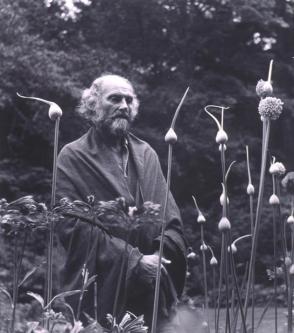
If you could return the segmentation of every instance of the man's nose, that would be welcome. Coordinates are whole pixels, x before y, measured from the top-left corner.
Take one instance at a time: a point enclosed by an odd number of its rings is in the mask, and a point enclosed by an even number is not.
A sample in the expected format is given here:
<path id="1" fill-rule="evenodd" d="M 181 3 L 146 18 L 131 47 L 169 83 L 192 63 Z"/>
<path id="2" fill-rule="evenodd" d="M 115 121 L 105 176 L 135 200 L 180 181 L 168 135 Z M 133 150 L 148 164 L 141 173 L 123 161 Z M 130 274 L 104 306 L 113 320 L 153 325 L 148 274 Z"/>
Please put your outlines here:
<path id="1" fill-rule="evenodd" d="M 119 107 L 121 110 L 128 109 L 128 105 L 125 98 L 122 98 L 120 105 L 120 107 Z"/>

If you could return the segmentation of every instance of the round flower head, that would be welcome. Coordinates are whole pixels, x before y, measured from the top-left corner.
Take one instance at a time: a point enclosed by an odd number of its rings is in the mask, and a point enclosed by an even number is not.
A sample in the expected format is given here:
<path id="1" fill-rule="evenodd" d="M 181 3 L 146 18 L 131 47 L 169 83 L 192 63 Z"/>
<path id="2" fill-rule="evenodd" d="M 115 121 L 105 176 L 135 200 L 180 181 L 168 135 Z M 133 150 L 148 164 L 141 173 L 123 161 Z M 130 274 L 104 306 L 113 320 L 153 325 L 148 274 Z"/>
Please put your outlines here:
<path id="1" fill-rule="evenodd" d="M 294 172 L 292 171 L 293 172 L 288 172 L 284 178 L 282 179 L 281 183 L 284 188 L 286 188 L 286 189 L 290 194 L 294 194 Z"/>
<path id="2" fill-rule="evenodd" d="M 283 164 L 279 162 L 276 162 L 272 164 L 271 165 L 269 169 L 269 172 L 272 174 L 277 175 L 281 175 L 285 174 L 286 170 L 284 165 Z"/>
<path id="3" fill-rule="evenodd" d="M 294 216 L 293 215 L 289 215 L 287 219 L 287 223 L 292 224 L 294 223 Z"/>
<path id="4" fill-rule="evenodd" d="M 273 93 L 273 89 L 271 83 L 267 81 L 265 81 L 261 79 L 262 80 L 259 80 L 256 86 L 256 92 L 259 97 L 264 98 L 271 95 Z"/>
<path id="5" fill-rule="evenodd" d="M 258 108 L 259 113 L 263 118 L 273 120 L 277 120 L 282 112 L 283 107 L 283 103 L 280 99 L 273 97 L 266 97 L 260 101 Z"/>

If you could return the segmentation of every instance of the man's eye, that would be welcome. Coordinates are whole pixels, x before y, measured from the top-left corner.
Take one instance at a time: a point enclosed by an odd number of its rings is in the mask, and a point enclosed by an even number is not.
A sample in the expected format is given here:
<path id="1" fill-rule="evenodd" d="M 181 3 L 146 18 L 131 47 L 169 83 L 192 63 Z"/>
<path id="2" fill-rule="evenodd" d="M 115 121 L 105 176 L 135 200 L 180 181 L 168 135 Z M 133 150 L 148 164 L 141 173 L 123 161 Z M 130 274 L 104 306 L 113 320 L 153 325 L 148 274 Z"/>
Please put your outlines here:
<path id="1" fill-rule="evenodd" d="M 118 103 L 122 100 L 122 97 L 117 95 L 112 95 L 114 96 L 110 96 L 110 98 L 109 98 L 111 102 Z"/>
<path id="2" fill-rule="evenodd" d="M 133 100 L 133 98 L 131 97 L 126 97 L 126 102 L 127 104 L 131 104 Z"/>

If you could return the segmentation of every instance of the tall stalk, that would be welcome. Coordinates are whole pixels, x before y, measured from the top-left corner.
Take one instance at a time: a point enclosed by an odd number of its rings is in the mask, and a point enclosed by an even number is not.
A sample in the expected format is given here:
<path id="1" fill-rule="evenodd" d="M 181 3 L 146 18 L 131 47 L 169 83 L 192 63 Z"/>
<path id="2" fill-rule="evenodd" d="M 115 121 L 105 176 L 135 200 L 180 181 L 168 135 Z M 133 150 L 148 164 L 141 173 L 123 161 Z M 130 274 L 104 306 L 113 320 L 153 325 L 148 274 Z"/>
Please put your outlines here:
<path id="1" fill-rule="evenodd" d="M 17 250 L 18 244 L 17 239 L 17 235 L 14 235 L 14 245 L 13 264 L 14 268 L 13 273 L 13 298 L 12 310 L 11 323 L 10 332 L 13 333 L 14 333 L 15 323 L 16 306 L 17 302 L 18 294 L 18 271 L 19 273 L 18 264 L 18 255 Z"/>
<path id="2" fill-rule="evenodd" d="M 208 297 L 207 278 L 206 257 L 205 250 L 206 252 L 207 247 L 204 241 L 204 237 L 203 224 L 201 224 L 201 237 L 202 249 L 201 247 L 202 253 L 203 270 L 204 282 L 204 292 L 205 296 L 204 309 L 205 320 L 207 321 L 208 327 L 208 332 L 210 332 L 209 318 L 208 313 Z"/>
<path id="3" fill-rule="evenodd" d="M 189 90 L 189 86 L 185 92 L 175 112 L 174 116 L 172 120 L 171 126 L 165 137 L 165 140 L 168 144 L 168 158 L 167 181 L 167 187 L 163 209 L 162 224 L 160 240 L 158 264 L 156 274 L 156 278 L 154 298 L 151 333 L 156 333 L 158 309 L 159 296 L 161 273 L 161 269 L 163 252 L 164 240 L 164 236 L 167 222 L 166 219 L 166 211 L 168 203 L 169 193 L 170 191 L 171 173 L 173 144 L 177 141 L 177 137 L 174 131 L 175 123 L 180 110 L 183 103 Z"/>
<path id="4" fill-rule="evenodd" d="M 248 146 L 246 144 L 246 160 L 247 164 L 248 180 L 247 193 L 249 197 L 250 217 L 251 234 L 253 234 L 254 230 L 254 219 L 253 202 L 253 198 L 255 190 L 254 187 L 252 183 L 250 167 L 249 150 Z M 251 325 L 252 333 L 254 333 L 254 329 L 255 323 L 254 325 L 255 320 L 254 316 L 255 302 L 255 294 L 254 296 L 255 290 L 255 286 L 253 283 L 251 293 L 252 301 L 251 308 L 252 306 L 251 317 Z M 255 280 L 255 272 L 253 272 L 252 275 L 252 279 Z"/>
<path id="5" fill-rule="evenodd" d="M 54 216 L 51 216 L 49 223 L 49 236 L 47 260 L 47 286 L 46 303 L 48 304 L 52 298 L 52 284 L 53 276 L 52 278 L 53 270 L 53 259 L 54 225 Z M 54 207 L 56 202 L 56 185 L 57 167 L 57 163 L 58 145 L 59 131 L 60 117 L 57 117 L 55 120 L 54 142 L 53 161 L 52 184 L 51 199 L 50 205 L 51 211 Z M 50 311 L 51 306 L 50 304 L 49 309 Z"/>
<path id="6" fill-rule="evenodd" d="M 256 210 L 256 215 L 254 229 L 252 244 L 252 248 L 251 253 L 249 267 L 248 279 L 246 291 L 245 302 L 244 308 L 245 314 L 245 319 L 246 319 L 249 302 L 249 294 L 252 286 L 255 282 L 255 273 L 254 275 L 256 256 L 257 244 L 260 226 L 262 207 L 263 203 L 264 185 L 266 165 L 268 145 L 269 140 L 270 128 L 270 119 L 264 119 L 263 122 L 264 123 L 263 130 L 263 142 L 262 157 L 259 188 L 257 207 Z"/>
<path id="7" fill-rule="evenodd" d="M 62 115 L 62 111 L 60 107 L 55 103 L 41 98 L 24 96 L 17 93 L 18 97 L 26 99 L 39 101 L 48 105 L 49 105 L 48 115 L 51 120 L 55 122 L 54 139 L 53 164 L 52 176 L 51 195 L 50 207 L 51 211 L 55 205 L 56 199 L 56 187 L 57 165 L 58 141 L 59 134 L 59 130 L 60 118 Z M 53 256 L 54 226 L 54 216 L 50 216 L 49 227 L 49 238 L 47 248 L 47 263 L 46 282 L 46 286 L 45 303 L 49 305 L 48 310 L 52 309 L 50 301 L 52 297 L 52 260 Z"/>

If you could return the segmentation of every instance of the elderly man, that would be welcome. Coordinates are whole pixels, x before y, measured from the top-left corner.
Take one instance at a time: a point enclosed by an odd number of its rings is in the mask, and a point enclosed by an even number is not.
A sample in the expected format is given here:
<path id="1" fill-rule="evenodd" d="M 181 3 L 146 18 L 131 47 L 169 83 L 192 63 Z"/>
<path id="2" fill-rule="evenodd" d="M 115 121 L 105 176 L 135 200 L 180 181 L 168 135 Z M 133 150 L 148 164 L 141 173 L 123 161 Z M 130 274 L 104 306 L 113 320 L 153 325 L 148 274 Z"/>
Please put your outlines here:
<path id="1" fill-rule="evenodd" d="M 147 200 L 163 206 L 167 186 L 155 151 L 146 143 L 129 132 L 130 127 L 137 114 L 139 104 L 133 88 L 129 81 L 117 75 L 105 75 L 96 79 L 89 88 L 84 91 L 78 111 L 84 118 L 90 121 L 92 126 L 87 133 L 77 140 L 66 145 L 61 151 L 58 158 L 57 191 L 59 198 L 66 197 L 85 201 L 90 194 L 97 200 L 111 200 L 123 196 L 128 204 L 138 207 Z M 62 245 L 66 251 L 66 260 L 62 275 L 63 290 L 80 289 L 82 284 L 82 271 L 86 260 L 89 276 L 97 275 L 98 290 L 97 295 L 97 314 L 94 313 L 94 300 L 93 285 L 88 288 L 82 303 L 82 311 L 104 323 L 107 313 L 112 314 L 117 286 L 124 254 L 126 258 L 116 312 L 117 322 L 127 310 L 137 315 L 144 314 L 147 325 L 151 325 L 156 270 L 158 262 L 159 239 L 161 224 L 142 224 L 137 231 L 136 237 L 130 237 L 128 247 L 122 237 L 106 233 L 99 229 L 73 219 L 66 219 L 59 225 L 59 237 Z M 176 299 L 183 290 L 186 266 L 185 255 L 186 250 L 179 211 L 173 198 L 170 194 L 166 215 L 167 225 L 165 232 L 163 262 L 165 267 L 161 282 L 158 321 L 158 332 L 167 332 Z M 78 308 L 78 297 L 72 297 L 71 304 Z"/>

